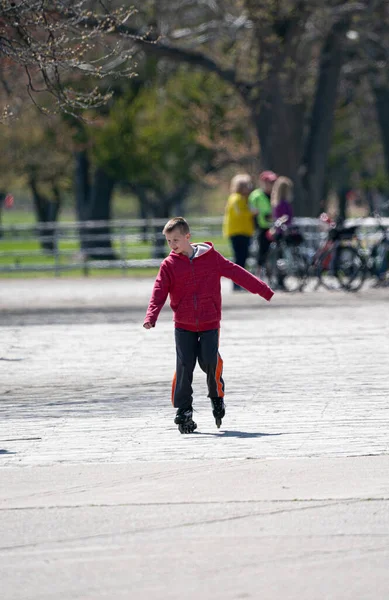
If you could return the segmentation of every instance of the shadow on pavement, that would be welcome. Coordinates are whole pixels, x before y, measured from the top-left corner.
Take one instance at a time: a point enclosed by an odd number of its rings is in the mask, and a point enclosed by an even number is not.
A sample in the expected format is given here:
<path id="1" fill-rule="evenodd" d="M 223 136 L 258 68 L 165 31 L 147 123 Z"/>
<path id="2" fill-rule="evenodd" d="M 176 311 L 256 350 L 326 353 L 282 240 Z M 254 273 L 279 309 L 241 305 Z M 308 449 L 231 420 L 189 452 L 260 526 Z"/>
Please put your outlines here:
<path id="1" fill-rule="evenodd" d="M 256 438 L 272 436 L 276 436 L 285 435 L 282 433 L 272 433 L 252 432 L 248 432 L 232 430 L 225 430 L 213 433 L 207 432 L 195 431 L 194 434 L 197 435 L 204 435 L 222 437 L 251 438 Z"/>

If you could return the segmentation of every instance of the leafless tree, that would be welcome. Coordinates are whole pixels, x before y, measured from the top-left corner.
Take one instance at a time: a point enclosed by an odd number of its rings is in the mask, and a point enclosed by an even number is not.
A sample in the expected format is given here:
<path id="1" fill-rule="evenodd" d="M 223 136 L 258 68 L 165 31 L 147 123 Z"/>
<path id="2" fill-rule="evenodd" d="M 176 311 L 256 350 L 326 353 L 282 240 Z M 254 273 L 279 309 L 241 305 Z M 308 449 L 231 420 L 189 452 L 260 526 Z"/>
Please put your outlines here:
<path id="1" fill-rule="evenodd" d="M 46 99 L 48 93 L 54 100 L 50 109 L 72 112 L 98 106 L 107 101 L 110 93 L 109 86 L 98 85 L 101 79 L 119 76 L 133 76 L 132 53 L 134 38 L 130 35 L 120 37 L 113 32 L 126 25 L 133 16 L 134 10 L 125 6 L 112 6 L 111 2 L 79 0 L 0 0 L 0 81 L 3 98 L 8 97 L 8 105 L 4 102 L 3 117 L 9 116 L 18 106 L 15 96 L 22 95 L 22 87 L 30 98 L 44 110 L 48 110 Z M 94 84 L 85 84 L 86 75 Z"/>

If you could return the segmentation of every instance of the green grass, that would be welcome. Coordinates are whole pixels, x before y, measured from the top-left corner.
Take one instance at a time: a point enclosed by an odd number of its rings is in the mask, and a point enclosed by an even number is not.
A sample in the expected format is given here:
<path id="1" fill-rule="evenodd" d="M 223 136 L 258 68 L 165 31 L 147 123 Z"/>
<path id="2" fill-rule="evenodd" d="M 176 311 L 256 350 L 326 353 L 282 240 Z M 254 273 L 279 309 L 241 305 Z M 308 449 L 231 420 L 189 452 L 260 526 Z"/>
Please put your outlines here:
<path id="1" fill-rule="evenodd" d="M 140 278 L 155 278 L 158 272 L 158 268 L 134 268 L 126 270 L 118 269 L 112 269 L 108 270 L 98 269 L 89 269 L 87 277 L 103 277 L 108 279 L 111 278 L 124 277 L 133 279 Z M 81 278 L 86 277 L 85 273 L 80 269 L 73 269 L 66 271 L 61 271 L 56 275 L 55 271 L 31 272 L 18 272 L 4 273 L 0 272 L 0 279 L 30 279 L 48 278 L 58 276 L 62 278 Z"/>
<path id="2" fill-rule="evenodd" d="M 36 223 L 36 218 L 33 212 L 26 210 L 18 210 L 14 208 L 10 210 L 3 210 L 1 216 L 1 226 L 7 227 L 15 225 L 32 224 Z"/>
<path id="3" fill-rule="evenodd" d="M 84 269 L 80 268 L 72 269 L 71 264 L 82 263 L 78 239 L 60 239 L 58 255 L 54 256 L 42 251 L 38 238 L 23 239 L 22 235 L 8 236 L 0 239 L 0 269 L 10 267 L 19 269 L 14 271 L 0 273 L 2 279 L 9 277 L 33 277 L 52 276 L 59 274 L 64 277 L 78 277 L 85 274 Z M 152 258 L 153 244 L 144 242 L 128 242 L 124 244 L 119 240 L 114 240 L 113 245 L 118 257 L 130 260 Z M 95 275 L 136 277 L 155 276 L 157 269 L 152 267 L 148 268 L 115 268 L 99 269 L 93 268 L 92 264 L 88 271 L 89 276 Z M 231 255 L 228 242 L 219 235 L 214 237 L 213 241 L 217 249 L 227 256 Z M 27 271 L 37 265 L 41 269 L 37 272 Z M 192 241 L 198 242 L 203 240 L 195 236 Z M 165 247 L 165 254 L 169 249 Z"/>
<path id="4" fill-rule="evenodd" d="M 21 270 L 4 273 L 0 271 L 0 278 L 55 277 L 55 258 L 41 250 L 38 238 L 23 240 L 23 232 L 16 233 L 13 237 L 0 238 L 0 268 L 17 266 Z M 187 202 L 185 214 L 202 216 L 223 214 L 225 202 L 228 193 L 227 189 L 204 190 L 200 187 Z M 28 191 L 14 188 L 15 204 L 11 210 L 3 210 L 1 214 L 1 225 L 5 228 L 15 226 L 36 224 L 36 216 L 30 203 Z M 122 219 L 136 218 L 139 210 L 137 199 L 121 193 L 119 188 L 114 194 L 112 212 L 114 219 Z M 126 243 L 125 247 L 121 247 L 120 241 L 115 241 L 114 246 L 118 256 L 128 259 L 147 259 L 152 257 L 152 244 L 144 243 Z M 157 268 L 105 269 L 96 269 L 90 268 L 88 276 L 96 276 L 115 277 L 119 276 L 132 277 L 154 277 L 157 272 Z M 61 239 L 59 243 L 59 265 L 66 267 L 75 262 L 79 262 L 79 239 L 73 239 Z M 73 222 L 76 218 L 74 208 L 71 203 L 65 203 L 59 215 L 59 222 Z M 231 253 L 227 241 L 220 237 L 219 231 L 217 235 L 207 235 L 215 244 L 216 248 L 229 257 Z M 60 271 L 60 277 L 80 277 L 84 274 L 82 268 Z M 22 271 L 23 267 L 31 267 L 37 264 L 48 269 L 37 272 Z M 204 241 L 204 237 L 194 237 L 193 242 Z"/>

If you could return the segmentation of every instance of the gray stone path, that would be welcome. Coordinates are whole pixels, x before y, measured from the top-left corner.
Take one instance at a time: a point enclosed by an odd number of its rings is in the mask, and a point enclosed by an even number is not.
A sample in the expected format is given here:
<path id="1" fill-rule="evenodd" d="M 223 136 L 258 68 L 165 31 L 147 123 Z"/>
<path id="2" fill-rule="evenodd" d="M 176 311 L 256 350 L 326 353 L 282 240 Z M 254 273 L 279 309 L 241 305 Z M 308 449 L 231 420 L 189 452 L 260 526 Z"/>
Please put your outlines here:
<path id="1" fill-rule="evenodd" d="M 389 291 L 369 289 L 357 295 L 321 292 L 292 295 L 277 294 L 270 304 L 248 294 L 232 295 L 229 282 L 223 282 L 225 304 L 220 346 L 225 368 L 227 414 L 220 431 L 215 428 L 207 397 L 204 376 L 198 368 L 194 380 L 197 433 L 182 437 L 172 423 L 174 414 L 169 399 L 174 362 L 173 330 L 168 306 L 162 313 L 155 330 L 145 331 L 141 326 L 152 282 L 122 279 L 3 280 L 0 291 L 0 584 L 4 600 L 134 598 L 149 600 L 185 597 L 221 598 L 362 599 L 371 597 L 386 599 L 389 594 L 389 460 L 388 455 L 389 403 Z"/>

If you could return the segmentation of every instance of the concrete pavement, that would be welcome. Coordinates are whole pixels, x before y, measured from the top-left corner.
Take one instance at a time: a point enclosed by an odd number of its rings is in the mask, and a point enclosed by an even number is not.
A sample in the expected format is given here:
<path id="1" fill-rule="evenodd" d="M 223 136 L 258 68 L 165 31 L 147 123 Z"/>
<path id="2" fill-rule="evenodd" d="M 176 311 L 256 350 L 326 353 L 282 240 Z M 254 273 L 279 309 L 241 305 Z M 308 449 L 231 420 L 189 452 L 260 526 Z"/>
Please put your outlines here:
<path id="1" fill-rule="evenodd" d="M 387 290 L 367 290 L 357 295 L 321 292 L 298 295 L 277 294 L 270 304 L 248 294 L 232 295 L 228 281 L 223 283 L 225 308 L 220 350 L 225 364 L 227 414 L 220 431 L 215 427 L 206 395 L 204 376 L 198 368 L 195 373 L 195 401 L 198 430 L 193 436 L 181 436 L 172 422 L 174 413 L 169 403 L 171 378 L 174 367 L 174 345 L 170 310 L 165 309 L 155 330 L 144 331 L 141 325 L 152 283 L 148 280 L 6 280 L 0 292 L 0 532 L 0 583 L 4 600 L 132 598 L 147 599 L 203 598 L 340 599 L 388 598 L 389 516 L 388 400 L 389 326 Z"/>

